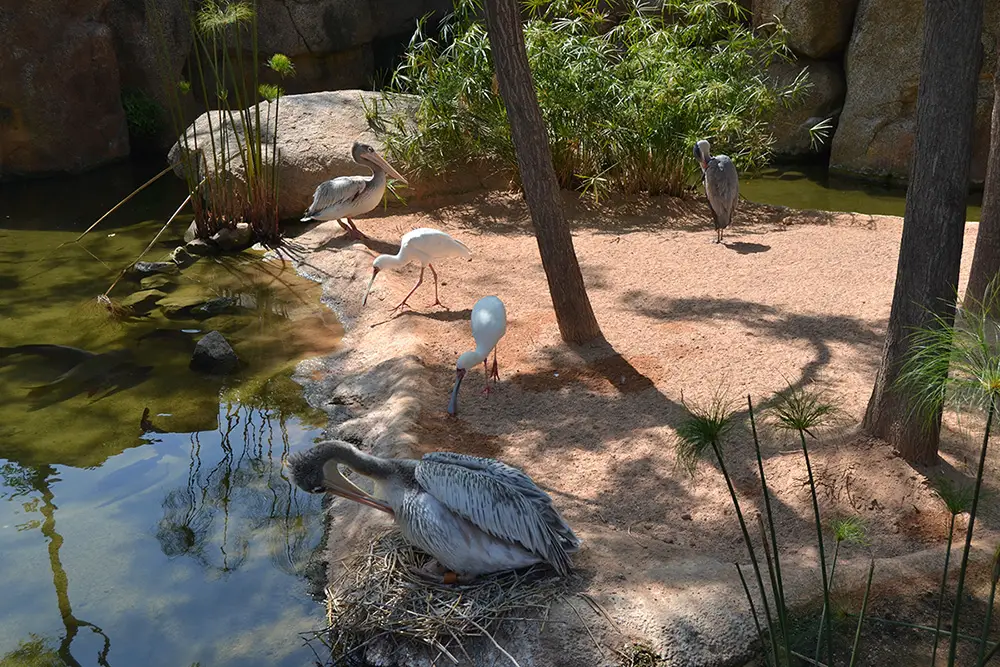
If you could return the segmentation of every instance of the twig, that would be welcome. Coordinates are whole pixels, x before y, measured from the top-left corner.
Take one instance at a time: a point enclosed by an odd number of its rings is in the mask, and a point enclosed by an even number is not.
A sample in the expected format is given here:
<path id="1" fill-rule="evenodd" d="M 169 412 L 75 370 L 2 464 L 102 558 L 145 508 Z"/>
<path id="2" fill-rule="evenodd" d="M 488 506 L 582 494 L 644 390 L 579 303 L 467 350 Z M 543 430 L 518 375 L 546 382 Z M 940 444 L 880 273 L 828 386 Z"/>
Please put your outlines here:
<path id="1" fill-rule="evenodd" d="M 493 644 L 500 652 L 512 662 L 515 667 L 521 667 L 515 658 L 502 647 L 494 638 L 494 637 L 481 626 L 473 620 L 469 619 L 469 622 L 478 628 Z"/>
<path id="2" fill-rule="evenodd" d="M 190 193 L 160 229 L 146 247 L 139 255 L 128 267 L 132 266 L 137 262 L 146 254 L 159 238 L 166 229 L 173 221 L 185 206 L 191 201 L 192 195 Z M 104 297 L 108 295 L 126 273 L 128 269 L 126 266 L 104 294 Z"/>

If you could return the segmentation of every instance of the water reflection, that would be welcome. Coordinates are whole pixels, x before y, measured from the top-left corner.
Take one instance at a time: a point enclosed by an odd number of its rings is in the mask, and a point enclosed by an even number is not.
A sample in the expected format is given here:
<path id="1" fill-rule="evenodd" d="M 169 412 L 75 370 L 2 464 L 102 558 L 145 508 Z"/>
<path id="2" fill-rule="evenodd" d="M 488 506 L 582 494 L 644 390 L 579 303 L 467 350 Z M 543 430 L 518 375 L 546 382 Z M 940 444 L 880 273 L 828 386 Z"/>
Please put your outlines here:
<path id="1" fill-rule="evenodd" d="M 283 465 L 290 450 L 286 417 L 283 413 L 256 409 L 236 403 L 227 403 L 221 418 L 218 447 L 203 448 L 200 434 L 192 434 L 186 483 L 167 492 L 161 504 L 163 512 L 156 531 L 161 550 L 168 558 L 187 556 L 215 575 L 224 577 L 241 568 L 247 559 L 251 539 L 264 540 L 269 559 L 274 567 L 290 575 L 299 575 L 313 550 L 312 538 L 323 529 L 315 504 L 297 492 Z"/>
<path id="2" fill-rule="evenodd" d="M 16 526 L 18 531 L 38 529 L 47 541 L 48 559 L 59 612 L 65 632 L 55 649 L 48 648 L 46 642 L 34 636 L 26 644 L 22 642 L 14 653 L 27 651 L 37 660 L 43 659 L 46 652 L 54 653 L 62 664 L 68 667 L 81 667 L 81 663 L 73 657 L 71 647 L 80 630 L 86 628 L 102 638 L 101 647 L 96 656 L 96 664 L 102 667 L 109 667 L 107 660 L 111 647 L 111 640 L 103 630 L 93 623 L 77 618 L 74 614 L 69 596 L 69 578 L 63 565 L 60 552 L 65 540 L 56 528 L 54 495 L 51 488 L 52 483 L 59 481 L 56 471 L 53 466 L 41 466 L 37 468 L 22 468 L 14 464 L 6 463 L 0 469 L 4 484 L 10 491 L 0 494 L 0 498 L 7 497 L 10 501 L 20 497 L 31 498 L 22 503 L 25 512 L 40 512 L 42 520 L 32 519 Z M 0 660 L 0 665 L 9 661 L 17 665 L 17 657 L 9 655 Z M 39 664 L 52 664 L 52 659 Z"/>

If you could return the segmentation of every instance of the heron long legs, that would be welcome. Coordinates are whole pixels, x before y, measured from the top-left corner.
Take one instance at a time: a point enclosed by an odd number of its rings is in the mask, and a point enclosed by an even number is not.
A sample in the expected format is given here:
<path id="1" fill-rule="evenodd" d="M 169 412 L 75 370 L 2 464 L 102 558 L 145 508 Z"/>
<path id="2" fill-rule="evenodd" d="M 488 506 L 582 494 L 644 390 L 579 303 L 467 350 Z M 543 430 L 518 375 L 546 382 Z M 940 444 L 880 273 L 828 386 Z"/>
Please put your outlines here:
<path id="1" fill-rule="evenodd" d="M 392 311 L 393 312 L 402 308 L 407 305 L 407 301 L 410 296 L 417 290 L 422 283 L 423 278 L 424 274 L 424 267 L 421 267 L 420 275 L 417 282 L 408 294 L 404 298 Z"/>

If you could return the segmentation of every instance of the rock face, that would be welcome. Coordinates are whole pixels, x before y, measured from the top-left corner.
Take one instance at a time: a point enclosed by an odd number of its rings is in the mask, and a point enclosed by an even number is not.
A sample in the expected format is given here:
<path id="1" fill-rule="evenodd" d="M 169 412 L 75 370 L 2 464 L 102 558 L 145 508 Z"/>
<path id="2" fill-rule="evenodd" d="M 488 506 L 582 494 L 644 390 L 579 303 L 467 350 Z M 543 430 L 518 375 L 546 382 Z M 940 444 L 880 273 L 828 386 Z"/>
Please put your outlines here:
<path id="1" fill-rule="evenodd" d="M 847 94 L 838 129 L 833 141 L 830 166 L 835 172 L 905 181 L 908 177 L 915 133 L 917 97 L 923 36 L 923 0 L 861 0 L 846 60 Z M 994 45 L 1000 26 L 1000 0 L 987 0 L 983 39 L 984 53 L 976 112 L 971 176 L 974 182 L 982 182 L 989 148 L 989 133 L 992 104 L 992 76 L 996 55 Z"/>
<path id="2" fill-rule="evenodd" d="M 127 128 L 119 90 L 119 69 L 110 28 L 99 20 L 108 0 L 0 0 L 0 32 L 4 37 L 4 54 L 0 61 L 0 178 L 26 174 L 84 170 L 129 154 Z"/>
<path id="3" fill-rule="evenodd" d="M 354 162 L 351 156 L 351 146 L 357 140 L 365 141 L 382 153 L 385 146 L 368 124 L 362 99 L 369 105 L 382 102 L 380 94 L 356 90 L 339 91 L 286 96 L 280 99 L 278 125 L 279 189 L 279 216 L 283 219 L 298 219 L 310 203 L 316 187 L 325 180 L 344 175 L 370 175 L 370 170 Z M 403 173 L 411 185 L 401 191 L 408 201 L 434 195 L 466 191 L 480 187 L 480 179 L 473 173 L 467 171 L 453 178 L 419 178 Z M 199 154 L 210 146 L 208 114 L 202 114 L 188 130 L 186 147 L 179 142 L 170 150 L 169 159 L 175 165 L 194 152 L 188 148 L 197 145 Z M 241 128 L 232 129 L 226 118 L 214 113 L 212 120 L 218 143 L 224 139 L 231 144 L 230 155 L 238 154 L 235 140 Z M 394 97 L 391 108 L 411 119 L 414 106 L 413 97 Z M 273 105 L 265 103 L 260 107 L 265 136 L 273 134 Z M 234 177 L 242 179 L 242 167 L 238 159 L 230 162 L 230 170 Z M 213 171 L 212 156 L 206 154 L 209 173 Z M 178 176 L 183 175 L 180 166 L 174 166 Z M 388 193 L 387 200 L 391 204 L 396 200 Z"/>
<path id="4" fill-rule="evenodd" d="M 190 53 L 194 40 L 188 17 L 184 12 L 184 0 L 161 0 L 151 3 L 146 0 L 110 0 L 106 12 L 107 22 L 113 32 L 115 49 L 118 56 L 121 91 L 140 91 L 166 109 L 170 103 L 169 90 L 177 86 Z M 161 151 L 167 150 L 176 136 L 168 113 L 163 113 L 151 139 Z M 177 96 L 187 120 L 193 119 L 199 112 L 192 96 Z"/>
<path id="5" fill-rule="evenodd" d="M 239 360 L 236 354 L 224 336 L 217 331 L 213 331 L 201 338 L 197 343 L 189 366 L 194 370 L 215 374 L 229 374 L 239 369 Z"/>
<path id="6" fill-rule="evenodd" d="M 803 156 L 814 152 L 808 128 L 830 117 L 835 127 L 843 106 L 846 90 L 843 70 L 838 63 L 830 61 L 813 61 L 801 59 L 794 63 L 778 62 L 773 65 L 770 72 L 771 77 L 781 85 L 789 85 L 806 67 L 812 86 L 802 104 L 790 109 L 780 109 L 770 126 L 776 138 L 775 154 L 786 156 Z M 819 151 L 828 151 L 833 134 L 832 128 L 825 144 Z"/>
<path id="7" fill-rule="evenodd" d="M 794 52 L 807 58 L 820 59 L 828 58 L 842 54 L 851 37 L 853 21 L 858 0 L 754 0 L 753 15 L 754 25 L 758 26 L 775 21 L 776 16 L 787 31 L 788 45 Z"/>

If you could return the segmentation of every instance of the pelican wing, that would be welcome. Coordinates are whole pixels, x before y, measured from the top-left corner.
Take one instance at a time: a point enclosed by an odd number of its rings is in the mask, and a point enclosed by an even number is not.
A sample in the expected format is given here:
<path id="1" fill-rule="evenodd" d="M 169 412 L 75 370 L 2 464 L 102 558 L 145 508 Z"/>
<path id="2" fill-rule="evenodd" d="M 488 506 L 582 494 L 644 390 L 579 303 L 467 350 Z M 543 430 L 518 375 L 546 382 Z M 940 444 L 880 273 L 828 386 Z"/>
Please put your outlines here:
<path id="1" fill-rule="evenodd" d="M 360 175 L 351 177 L 340 177 L 321 183 L 315 191 L 312 203 L 306 213 L 304 217 L 312 217 L 320 214 L 325 210 L 337 207 L 350 207 L 363 193 L 369 179 Z"/>
<path id="2" fill-rule="evenodd" d="M 515 543 L 540 556 L 561 574 L 569 572 L 570 562 L 565 537 L 560 531 L 554 530 L 549 513 L 554 511 L 549 503 L 547 513 L 545 503 L 539 501 L 538 495 L 545 493 L 538 489 L 526 494 L 523 480 L 504 469 L 499 476 L 493 473 L 488 465 L 454 455 L 446 462 L 433 460 L 439 453 L 426 456 L 417 465 L 415 476 L 421 487 L 449 509 L 465 518 L 482 530 L 496 537 Z"/>
<path id="3" fill-rule="evenodd" d="M 495 459 L 485 458 L 450 452 L 434 452 L 423 455 L 423 460 L 460 466 L 485 474 L 512 487 L 536 506 L 536 510 L 549 527 L 558 537 L 564 549 L 571 553 L 577 550 L 581 543 L 579 539 L 554 507 L 550 496 L 543 490 L 527 475 L 518 469 Z"/>

